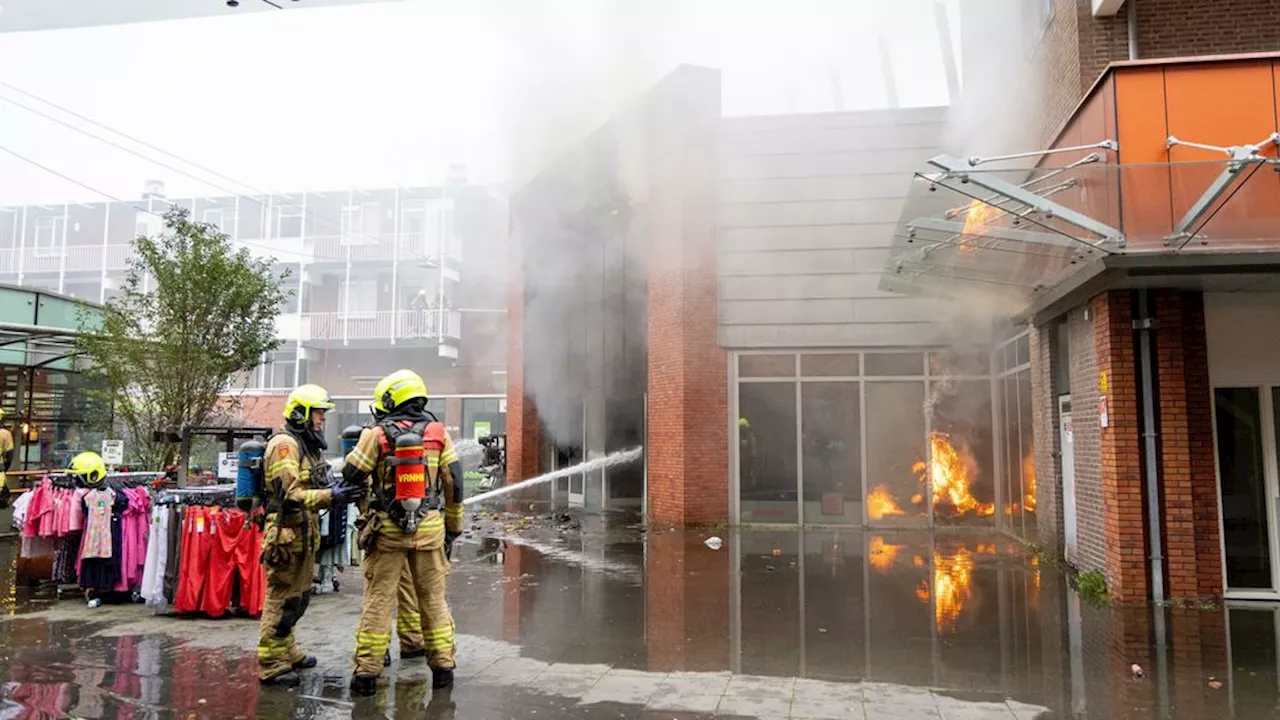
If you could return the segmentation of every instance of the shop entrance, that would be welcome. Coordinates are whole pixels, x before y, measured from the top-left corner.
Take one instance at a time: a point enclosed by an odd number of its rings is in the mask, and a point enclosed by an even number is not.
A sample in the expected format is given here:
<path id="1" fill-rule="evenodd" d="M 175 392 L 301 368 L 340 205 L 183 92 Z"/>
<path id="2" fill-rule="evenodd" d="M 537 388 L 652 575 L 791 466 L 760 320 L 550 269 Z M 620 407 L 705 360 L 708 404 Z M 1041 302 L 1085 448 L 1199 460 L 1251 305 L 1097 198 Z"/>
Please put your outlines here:
<path id="1" fill-rule="evenodd" d="M 1255 386 L 1251 387 L 1215 387 L 1214 392 L 1214 413 L 1227 596 L 1242 599 L 1280 599 L 1278 558 L 1276 517 L 1280 483 L 1277 477 L 1277 413 L 1280 409 L 1280 386 Z"/>

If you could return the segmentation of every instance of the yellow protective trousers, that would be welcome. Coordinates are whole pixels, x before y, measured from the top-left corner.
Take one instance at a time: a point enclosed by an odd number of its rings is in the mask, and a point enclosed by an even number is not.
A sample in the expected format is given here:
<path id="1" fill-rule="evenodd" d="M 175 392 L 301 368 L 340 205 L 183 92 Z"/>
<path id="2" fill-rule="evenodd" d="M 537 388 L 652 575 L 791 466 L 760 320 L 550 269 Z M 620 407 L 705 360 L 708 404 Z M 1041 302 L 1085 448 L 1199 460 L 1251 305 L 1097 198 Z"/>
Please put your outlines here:
<path id="1" fill-rule="evenodd" d="M 396 628 L 399 639 L 401 653 L 420 650 L 425 648 L 422 627 L 422 615 L 420 611 L 413 577 L 406 562 L 401 573 L 397 589 L 396 616 Z"/>
<path id="2" fill-rule="evenodd" d="M 294 628 L 308 607 L 315 566 L 316 554 L 313 547 L 304 547 L 301 528 L 277 528 L 277 534 L 269 533 L 264 545 L 270 543 L 281 552 L 274 553 L 276 562 L 264 561 L 266 585 L 264 603 L 260 621 L 260 633 L 257 649 L 259 679 L 268 680 L 291 670 L 293 665 L 304 658 L 305 654 L 295 641 Z"/>
<path id="3" fill-rule="evenodd" d="M 428 665 L 433 669 L 451 669 L 455 667 L 455 628 L 445 597 L 446 582 L 450 567 L 443 548 L 443 516 L 431 510 L 413 534 L 404 533 L 381 516 L 376 524 L 380 528 L 372 549 L 365 555 L 364 568 L 366 583 L 362 610 L 357 631 L 354 674 L 378 676 L 383 669 L 384 656 L 389 648 L 393 606 L 400 597 L 401 578 L 407 570 L 415 598 L 402 601 L 407 609 L 415 606 L 419 616 L 423 644 L 428 652 Z"/>

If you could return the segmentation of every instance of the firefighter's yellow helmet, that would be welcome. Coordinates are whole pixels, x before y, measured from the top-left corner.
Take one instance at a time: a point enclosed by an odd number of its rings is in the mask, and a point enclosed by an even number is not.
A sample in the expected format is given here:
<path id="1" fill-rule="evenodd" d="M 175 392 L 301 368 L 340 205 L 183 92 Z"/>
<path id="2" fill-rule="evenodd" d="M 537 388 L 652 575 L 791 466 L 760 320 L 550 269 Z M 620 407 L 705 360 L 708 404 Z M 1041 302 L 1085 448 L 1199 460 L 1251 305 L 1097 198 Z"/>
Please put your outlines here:
<path id="1" fill-rule="evenodd" d="M 316 384 L 305 384 L 294 389 L 288 397 L 283 410 L 283 415 L 289 422 L 301 425 L 306 424 L 311 418 L 312 410 L 329 410 L 335 407 L 326 390 Z"/>
<path id="2" fill-rule="evenodd" d="M 421 376 L 409 369 L 401 369 L 390 374 L 381 380 L 375 388 L 372 408 L 375 413 L 388 413 L 412 399 L 421 398 L 425 401 L 429 398 L 427 386 Z"/>
<path id="3" fill-rule="evenodd" d="M 101 482 L 106 477 L 107 471 L 106 465 L 99 454 L 91 451 L 84 451 L 73 458 L 67 471 L 68 475 L 79 479 L 87 485 L 95 485 Z"/>

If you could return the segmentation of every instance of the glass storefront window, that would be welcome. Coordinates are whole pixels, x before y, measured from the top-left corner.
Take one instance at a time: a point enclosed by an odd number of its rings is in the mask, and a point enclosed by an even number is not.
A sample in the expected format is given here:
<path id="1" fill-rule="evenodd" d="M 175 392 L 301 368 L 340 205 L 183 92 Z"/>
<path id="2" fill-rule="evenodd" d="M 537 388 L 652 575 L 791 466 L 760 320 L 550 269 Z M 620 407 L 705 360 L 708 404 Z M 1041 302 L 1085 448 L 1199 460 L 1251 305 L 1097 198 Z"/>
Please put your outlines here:
<path id="1" fill-rule="evenodd" d="M 1036 496 L 1032 399 L 1030 369 L 1025 369 L 1017 373 L 1020 443 L 1017 469 L 1020 479 L 1020 493 L 1017 497 L 1022 507 L 1024 537 L 1031 538 L 1036 534 Z"/>
<path id="2" fill-rule="evenodd" d="M 745 378 L 788 377 L 795 377 L 796 371 L 796 356 L 789 354 L 779 355 L 739 355 L 739 376 Z"/>
<path id="3" fill-rule="evenodd" d="M 924 412 L 925 386 L 923 382 L 868 382 L 866 386 L 866 413 L 868 420 L 866 431 L 867 475 L 866 489 L 867 517 L 873 525 L 907 521 L 917 523 L 928 515 L 928 501 L 921 478 L 926 455 L 926 420 Z"/>
<path id="4" fill-rule="evenodd" d="M 796 433 L 797 413 L 795 383 L 745 382 L 739 384 L 739 457 L 741 518 L 743 522 L 793 523 L 798 522 Z"/>
<path id="5" fill-rule="evenodd" d="M 991 383 L 985 379 L 931 383 L 932 419 L 929 479 L 934 500 L 934 517 L 937 522 L 973 524 L 992 524 L 995 512 L 995 474 L 993 465 L 995 437 L 993 432 Z"/>
<path id="6" fill-rule="evenodd" d="M 807 354 L 801 356 L 801 375 L 805 377 L 855 377 L 860 375 L 860 362 L 858 354 Z"/>
<path id="7" fill-rule="evenodd" d="M 924 359 L 922 353 L 867 353 L 864 357 L 865 374 L 869 377 L 923 376 L 924 372 Z"/>
<path id="8" fill-rule="evenodd" d="M 802 437 L 804 520 L 807 524 L 861 525 L 862 517 L 861 416 L 859 384 L 850 382 L 802 382 Z"/>
<path id="9" fill-rule="evenodd" d="M 1217 428 L 1217 449 L 1222 507 L 1223 542 L 1226 549 L 1226 585 L 1234 589 L 1269 589 L 1273 587 L 1263 446 L 1261 401 L 1259 388 L 1216 388 L 1214 393 Z"/>

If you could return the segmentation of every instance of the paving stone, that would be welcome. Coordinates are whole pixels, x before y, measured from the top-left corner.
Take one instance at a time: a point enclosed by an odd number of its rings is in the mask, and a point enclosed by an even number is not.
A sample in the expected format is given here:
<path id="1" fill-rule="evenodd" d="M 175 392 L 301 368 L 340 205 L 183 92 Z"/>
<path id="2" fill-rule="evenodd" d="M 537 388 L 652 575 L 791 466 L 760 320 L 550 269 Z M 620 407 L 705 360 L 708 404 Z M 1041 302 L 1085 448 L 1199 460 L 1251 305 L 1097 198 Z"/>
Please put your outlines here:
<path id="1" fill-rule="evenodd" d="M 801 700 L 798 696 L 792 703 L 790 717 L 794 720 L 844 720 L 863 717 L 863 705 L 860 700 L 839 702 L 840 701 L 823 701 Z"/>
<path id="2" fill-rule="evenodd" d="M 582 696 L 581 703 L 586 704 L 609 702 L 639 705 L 646 705 L 657 690 L 665 675 L 654 675 L 646 678 L 634 675 L 617 675 L 610 673 L 602 678 L 586 693 Z"/>
<path id="3" fill-rule="evenodd" d="M 793 695 L 797 702 L 803 700 L 834 702 L 854 701 L 861 703 L 864 697 L 861 683 L 853 682 L 835 682 L 800 678 L 795 681 Z"/>
<path id="4" fill-rule="evenodd" d="M 779 718 L 785 718 L 789 716 L 791 703 L 789 699 L 734 696 L 723 696 L 717 708 L 717 716 L 734 715 L 748 717 L 767 718 L 771 720 Z"/>
<path id="5" fill-rule="evenodd" d="M 869 704 L 864 704 L 865 720 L 937 720 L 940 716 L 936 707 L 921 705 Z"/>
<path id="6" fill-rule="evenodd" d="M 599 682 L 599 678 L 586 675 L 573 675 L 553 673 L 544 673 L 525 684 L 531 689 L 541 693 L 567 698 L 580 699 Z"/>
<path id="7" fill-rule="evenodd" d="M 490 682 L 498 681 L 502 684 L 515 685 L 527 683 L 545 671 L 549 667 L 547 663 L 529 658 L 517 657 L 503 657 L 489 665 L 479 676 L 482 680 Z"/>
<path id="8" fill-rule="evenodd" d="M 724 694 L 730 679 L 729 673 L 672 673 L 665 678 L 658 688 L 659 693 L 701 696 L 702 695 L 719 696 Z"/>
<path id="9" fill-rule="evenodd" d="M 646 706 L 646 710 L 660 710 L 696 713 L 715 713 L 721 700 L 721 695 L 668 694 L 658 691 L 651 698 Z"/>
<path id="10" fill-rule="evenodd" d="M 909 706 L 914 707 L 937 707 L 937 702 L 934 696 L 928 689 L 884 683 L 863 683 L 862 689 L 865 700 L 868 704 Z"/>
<path id="11" fill-rule="evenodd" d="M 976 703 L 969 706 L 949 705 L 945 707 L 939 707 L 942 720 L 1016 720 L 1016 717 L 1008 706 L 1004 704 L 986 703 Z"/>
<path id="12" fill-rule="evenodd" d="M 790 700 L 793 691 L 794 679 L 762 676 L 736 675 L 730 678 L 725 694 L 729 697 Z"/>

